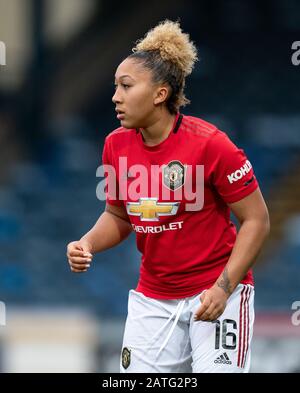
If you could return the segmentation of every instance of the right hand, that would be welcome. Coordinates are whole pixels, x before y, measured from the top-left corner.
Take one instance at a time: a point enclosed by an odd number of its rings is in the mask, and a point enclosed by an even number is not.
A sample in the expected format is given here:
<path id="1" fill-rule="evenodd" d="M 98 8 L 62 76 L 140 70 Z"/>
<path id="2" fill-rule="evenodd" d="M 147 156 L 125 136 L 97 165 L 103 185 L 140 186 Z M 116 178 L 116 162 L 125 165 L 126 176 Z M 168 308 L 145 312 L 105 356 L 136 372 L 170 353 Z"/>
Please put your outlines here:
<path id="1" fill-rule="evenodd" d="M 71 271 L 77 273 L 86 272 L 90 266 L 90 264 L 92 261 L 93 256 L 90 251 L 90 246 L 85 241 L 79 240 L 81 241 L 74 241 L 68 244 L 67 249 L 67 256 Z"/>

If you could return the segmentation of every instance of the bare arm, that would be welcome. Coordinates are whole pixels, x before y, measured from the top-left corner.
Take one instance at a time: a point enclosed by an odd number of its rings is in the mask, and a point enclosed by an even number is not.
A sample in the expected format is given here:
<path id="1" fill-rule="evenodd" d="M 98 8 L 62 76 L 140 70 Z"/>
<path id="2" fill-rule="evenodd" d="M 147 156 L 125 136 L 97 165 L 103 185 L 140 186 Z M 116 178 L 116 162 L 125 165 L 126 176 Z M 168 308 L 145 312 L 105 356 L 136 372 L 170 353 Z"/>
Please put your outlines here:
<path id="1" fill-rule="evenodd" d="M 112 247 L 118 244 L 128 237 L 132 230 L 132 227 L 129 221 L 127 213 L 123 207 L 114 206 L 107 204 L 105 210 L 99 218 L 93 228 L 80 239 L 89 244 L 91 253 L 97 253 L 103 251 Z"/>
<path id="2" fill-rule="evenodd" d="M 72 272 L 84 272 L 90 267 L 90 263 L 92 260 L 93 254 L 106 250 L 122 242 L 133 231 L 125 208 L 114 206 L 107 204 L 105 210 L 101 215 L 91 230 L 84 235 L 79 241 L 69 243 L 67 250 L 67 256 Z"/>
<path id="3" fill-rule="evenodd" d="M 217 285 L 224 290 L 224 292 L 230 295 L 243 278 L 254 263 L 262 247 L 265 240 L 269 233 L 270 225 L 268 211 L 265 203 L 260 191 L 256 189 L 256 191 L 239 202 L 231 204 L 230 207 L 233 212 L 238 219 L 241 225 L 233 250 L 225 269 L 217 281 Z"/>
<path id="4" fill-rule="evenodd" d="M 196 313 L 195 320 L 215 320 L 222 314 L 226 306 L 226 302 L 229 297 L 254 263 L 262 247 L 265 240 L 269 233 L 270 227 L 268 211 L 259 188 L 247 197 L 240 201 L 229 205 L 231 209 L 241 224 L 233 250 L 226 266 L 214 285 L 208 290 L 201 295 L 202 304 Z"/>

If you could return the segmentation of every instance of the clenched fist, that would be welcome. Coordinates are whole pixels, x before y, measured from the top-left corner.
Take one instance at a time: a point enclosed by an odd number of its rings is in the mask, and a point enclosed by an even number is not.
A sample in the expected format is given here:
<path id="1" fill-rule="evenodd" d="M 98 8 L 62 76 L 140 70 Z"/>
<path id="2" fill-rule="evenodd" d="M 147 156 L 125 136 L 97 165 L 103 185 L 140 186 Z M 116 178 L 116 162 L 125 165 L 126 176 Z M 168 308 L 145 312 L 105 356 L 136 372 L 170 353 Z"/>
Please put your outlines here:
<path id="1" fill-rule="evenodd" d="M 67 247 L 67 256 L 70 267 L 72 272 L 78 273 L 82 272 L 86 272 L 90 266 L 93 256 L 90 252 L 91 248 L 87 242 L 83 241 L 75 241 L 70 243 L 69 243 Z"/>

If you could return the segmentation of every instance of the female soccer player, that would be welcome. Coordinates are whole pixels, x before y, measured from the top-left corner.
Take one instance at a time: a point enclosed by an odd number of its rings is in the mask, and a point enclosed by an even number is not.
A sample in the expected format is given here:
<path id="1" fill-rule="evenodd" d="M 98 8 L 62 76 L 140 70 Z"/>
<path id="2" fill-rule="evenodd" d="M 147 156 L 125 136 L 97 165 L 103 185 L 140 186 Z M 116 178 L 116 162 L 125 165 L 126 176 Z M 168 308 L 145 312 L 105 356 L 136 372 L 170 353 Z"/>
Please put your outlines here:
<path id="1" fill-rule="evenodd" d="M 144 39 L 139 41 L 131 54 L 118 66 L 115 76 L 115 93 L 112 99 L 122 126 L 106 136 L 102 162 L 115 168 L 117 179 L 117 193 L 110 192 L 108 183 L 106 208 L 93 228 L 79 240 L 69 244 L 67 254 L 72 272 L 84 272 L 89 268 L 93 255 L 116 245 L 126 238 L 132 231 L 136 232 L 137 246 L 142 255 L 139 281 L 136 289 L 129 290 L 128 313 L 124 334 L 120 368 L 121 372 L 248 372 L 250 365 L 250 348 L 254 319 L 254 291 L 251 267 L 269 231 L 268 212 L 250 163 L 242 150 L 238 149 L 223 132 L 213 125 L 198 118 L 184 115 L 179 112 L 180 107 L 188 103 L 184 93 L 185 79 L 192 71 L 197 55 L 195 46 L 181 29 L 179 23 L 166 20 L 148 32 Z M 194 200 L 197 189 L 202 190 L 203 198 L 192 204 L 187 189 L 194 190 Z M 230 218 L 231 210 L 240 222 L 238 236 Z M 127 162 L 126 170 L 120 169 L 120 159 Z"/>

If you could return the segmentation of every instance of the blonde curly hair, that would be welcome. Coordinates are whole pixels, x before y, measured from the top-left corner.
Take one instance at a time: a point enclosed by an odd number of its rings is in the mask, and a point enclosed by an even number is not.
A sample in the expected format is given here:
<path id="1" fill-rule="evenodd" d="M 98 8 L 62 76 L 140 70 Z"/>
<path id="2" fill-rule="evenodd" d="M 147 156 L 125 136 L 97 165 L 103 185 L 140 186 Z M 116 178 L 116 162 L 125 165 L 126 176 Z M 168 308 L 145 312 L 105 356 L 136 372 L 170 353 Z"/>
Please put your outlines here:
<path id="1" fill-rule="evenodd" d="M 198 59 L 197 54 L 197 50 L 193 42 L 191 42 L 188 34 L 182 32 L 179 22 L 175 22 L 168 20 L 161 22 L 147 33 L 144 37 L 136 42 L 136 46 L 132 50 L 134 53 L 127 57 L 140 61 L 144 66 L 152 71 L 153 79 L 153 83 L 165 83 L 169 84 L 171 91 L 166 103 L 169 110 L 172 114 L 178 113 L 181 106 L 184 106 L 191 102 L 184 96 L 185 79 L 192 71 L 195 63 Z"/>

